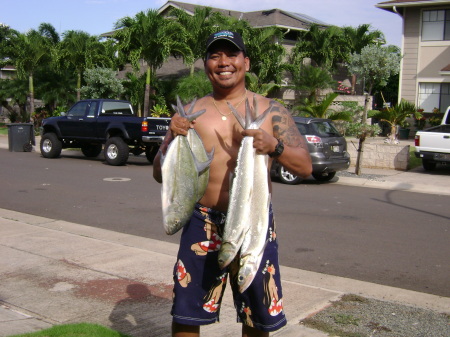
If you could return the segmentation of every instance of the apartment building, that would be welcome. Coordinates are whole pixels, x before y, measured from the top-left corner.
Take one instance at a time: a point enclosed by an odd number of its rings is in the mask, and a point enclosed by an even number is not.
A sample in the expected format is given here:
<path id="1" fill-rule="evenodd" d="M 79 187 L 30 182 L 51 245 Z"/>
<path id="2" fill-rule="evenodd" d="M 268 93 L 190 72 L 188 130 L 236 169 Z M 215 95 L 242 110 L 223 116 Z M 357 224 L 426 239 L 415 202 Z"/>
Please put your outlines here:
<path id="1" fill-rule="evenodd" d="M 402 51 L 403 56 L 400 75 L 399 97 L 414 103 L 425 112 L 431 112 L 436 108 L 443 112 L 450 104 L 450 1 L 438 0 L 397 0 L 380 2 L 375 6 L 381 9 L 389 11 L 396 15 L 400 15 L 403 19 L 403 28 Z"/>

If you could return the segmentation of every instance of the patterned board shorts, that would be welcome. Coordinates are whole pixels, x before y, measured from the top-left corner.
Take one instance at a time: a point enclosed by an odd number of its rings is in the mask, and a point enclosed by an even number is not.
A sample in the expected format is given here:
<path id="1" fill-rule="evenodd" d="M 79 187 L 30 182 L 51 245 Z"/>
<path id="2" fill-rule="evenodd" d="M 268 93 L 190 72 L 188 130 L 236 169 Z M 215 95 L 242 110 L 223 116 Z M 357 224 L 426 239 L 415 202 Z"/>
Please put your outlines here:
<path id="1" fill-rule="evenodd" d="M 194 213 L 190 221 L 184 227 L 181 238 L 177 261 L 174 267 L 174 295 L 172 311 L 173 321 L 180 324 L 191 325 L 202 325 L 209 324 L 219 321 L 220 306 L 229 274 L 231 288 L 233 292 L 234 305 L 237 311 L 237 321 L 266 332 L 274 331 L 286 325 L 286 318 L 283 311 L 282 300 L 282 292 L 278 260 L 278 247 L 275 230 L 275 223 L 273 219 L 272 207 L 270 207 L 269 224 L 267 234 L 267 244 L 257 274 L 248 289 L 241 294 L 237 289 L 236 279 L 239 260 L 235 259 L 226 269 L 221 270 L 218 265 L 218 254 L 221 244 L 221 235 L 226 218 L 225 214 L 197 204 Z"/>

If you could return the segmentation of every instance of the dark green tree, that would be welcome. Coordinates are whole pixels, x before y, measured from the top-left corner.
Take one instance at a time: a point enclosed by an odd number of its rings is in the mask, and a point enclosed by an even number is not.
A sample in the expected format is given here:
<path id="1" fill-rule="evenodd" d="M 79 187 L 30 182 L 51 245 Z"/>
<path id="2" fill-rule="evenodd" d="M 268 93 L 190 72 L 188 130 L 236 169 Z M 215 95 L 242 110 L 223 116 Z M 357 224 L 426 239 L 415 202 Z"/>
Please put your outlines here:
<path id="1" fill-rule="evenodd" d="M 114 52 L 111 47 L 111 41 L 104 42 L 100 42 L 99 37 L 91 35 L 83 31 L 68 30 L 63 35 L 63 39 L 58 47 L 56 58 L 59 68 L 63 71 L 66 69 L 74 69 L 77 79 L 76 84 L 77 100 L 80 100 L 80 92 L 82 81 L 83 72 L 87 69 L 91 69 L 95 67 L 113 67 L 115 58 L 114 56 Z"/>
<path id="2" fill-rule="evenodd" d="M 52 25 L 44 23 L 40 25 L 38 30 L 29 30 L 27 33 L 23 34 L 14 31 L 10 39 L 11 45 L 14 47 L 8 49 L 8 57 L 16 68 L 20 78 L 28 78 L 29 87 L 28 88 L 28 93 L 30 101 L 30 109 L 28 113 L 29 118 L 34 112 L 34 98 L 35 94 L 34 83 L 34 74 L 38 67 L 50 63 L 52 51 L 55 47 L 59 39 L 57 38 L 56 31 Z"/>
<path id="3" fill-rule="evenodd" d="M 190 75 L 193 76 L 195 70 L 194 63 L 199 59 L 203 59 L 205 55 L 205 42 L 210 34 L 214 32 L 215 28 L 215 20 L 216 16 L 212 16 L 212 9 L 208 7 L 201 8 L 197 7 L 193 15 L 189 14 L 183 10 L 177 9 L 172 10 L 172 14 L 176 16 L 178 21 L 184 29 L 185 42 L 191 51 L 183 55 L 185 62 L 190 68 Z"/>
<path id="4" fill-rule="evenodd" d="M 131 63 L 136 70 L 141 69 L 140 60 L 143 59 L 146 63 L 146 80 L 144 100 L 144 117 L 149 115 L 151 85 L 152 75 L 160 68 L 170 55 L 181 56 L 189 55 L 191 52 L 186 43 L 185 31 L 178 21 L 164 18 L 155 10 L 149 10 L 145 12 L 141 11 L 133 17 L 125 17 L 119 20 L 115 25 L 116 31 L 113 36 L 118 42 L 117 47 L 121 57 Z"/>

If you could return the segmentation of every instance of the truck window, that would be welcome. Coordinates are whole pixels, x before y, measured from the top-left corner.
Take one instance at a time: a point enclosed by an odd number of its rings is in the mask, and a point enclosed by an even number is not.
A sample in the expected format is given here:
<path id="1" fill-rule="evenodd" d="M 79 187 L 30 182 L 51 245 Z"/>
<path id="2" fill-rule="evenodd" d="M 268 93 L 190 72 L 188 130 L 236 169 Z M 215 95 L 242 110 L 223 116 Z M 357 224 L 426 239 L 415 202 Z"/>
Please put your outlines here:
<path id="1" fill-rule="evenodd" d="M 85 116 L 86 110 L 89 105 L 89 102 L 78 102 L 68 111 L 67 116 L 81 117 Z"/>
<path id="2" fill-rule="evenodd" d="M 134 115 L 134 113 L 132 107 L 129 103 L 123 102 L 111 102 L 105 101 L 107 102 L 103 102 L 101 113 L 103 115 Z"/>
<path id="3" fill-rule="evenodd" d="M 99 102 L 92 102 L 90 105 L 88 113 L 88 116 L 86 117 L 95 118 L 95 112 L 97 111 L 98 103 Z"/>

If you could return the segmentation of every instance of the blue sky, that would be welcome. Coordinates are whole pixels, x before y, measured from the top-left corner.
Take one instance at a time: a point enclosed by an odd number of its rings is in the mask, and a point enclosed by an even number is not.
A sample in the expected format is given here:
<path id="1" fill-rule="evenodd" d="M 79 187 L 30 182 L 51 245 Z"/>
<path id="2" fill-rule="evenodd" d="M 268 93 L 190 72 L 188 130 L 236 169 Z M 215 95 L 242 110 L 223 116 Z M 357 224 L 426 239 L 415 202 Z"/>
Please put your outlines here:
<path id="1" fill-rule="evenodd" d="M 158 9 L 168 1 L 162 0 L 3 0 L 0 12 L 0 23 L 6 24 L 23 33 L 30 29 L 37 29 L 40 23 L 47 22 L 52 24 L 60 34 L 68 30 L 83 30 L 92 35 L 98 35 L 113 30 L 114 24 L 118 19 L 127 16 L 134 16 L 137 12 L 149 9 Z M 228 0 L 183 0 L 185 2 L 242 11 L 249 11 L 266 10 L 276 8 L 308 15 L 327 23 L 342 26 L 356 26 L 367 23 L 375 29 L 379 29 L 385 34 L 388 44 L 393 44 L 401 46 L 402 26 L 402 20 L 398 15 L 373 7 L 381 1 L 369 0 L 249 0 L 242 1 Z"/>

